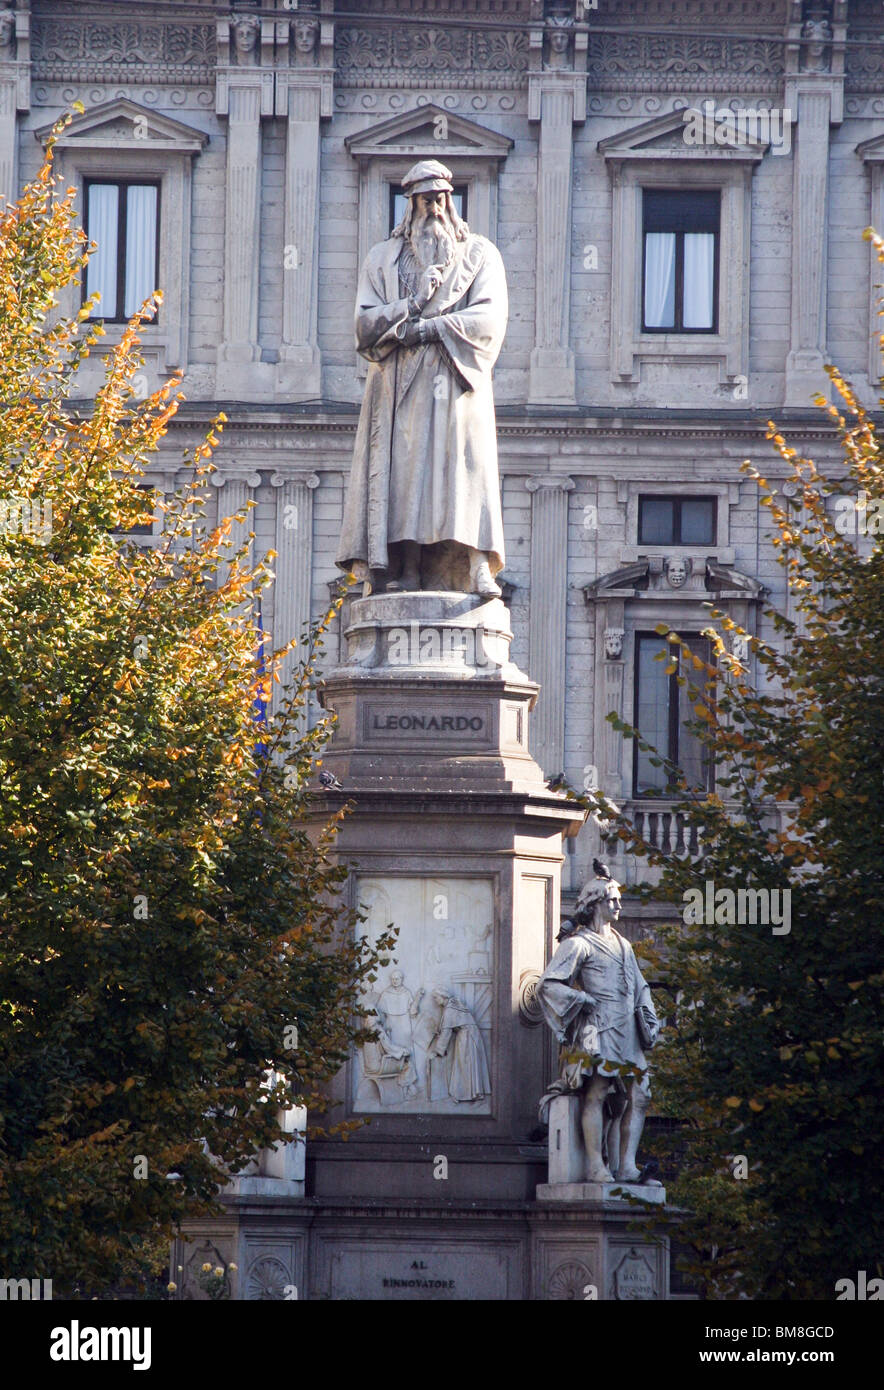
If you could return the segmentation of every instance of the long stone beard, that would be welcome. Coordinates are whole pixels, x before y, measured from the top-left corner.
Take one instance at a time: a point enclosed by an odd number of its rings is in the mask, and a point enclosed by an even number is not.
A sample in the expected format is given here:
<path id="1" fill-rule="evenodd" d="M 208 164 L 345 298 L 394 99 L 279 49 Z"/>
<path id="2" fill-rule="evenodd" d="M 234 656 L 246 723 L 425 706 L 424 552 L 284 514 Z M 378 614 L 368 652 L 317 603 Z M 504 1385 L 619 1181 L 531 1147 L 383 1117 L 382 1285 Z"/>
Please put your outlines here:
<path id="1" fill-rule="evenodd" d="M 436 218 L 430 215 L 424 215 L 419 221 L 413 224 L 411 234 L 411 247 L 416 260 L 421 269 L 425 269 L 432 265 L 445 266 L 451 261 L 455 253 L 456 241 L 452 225 L 446 215 Z"/>

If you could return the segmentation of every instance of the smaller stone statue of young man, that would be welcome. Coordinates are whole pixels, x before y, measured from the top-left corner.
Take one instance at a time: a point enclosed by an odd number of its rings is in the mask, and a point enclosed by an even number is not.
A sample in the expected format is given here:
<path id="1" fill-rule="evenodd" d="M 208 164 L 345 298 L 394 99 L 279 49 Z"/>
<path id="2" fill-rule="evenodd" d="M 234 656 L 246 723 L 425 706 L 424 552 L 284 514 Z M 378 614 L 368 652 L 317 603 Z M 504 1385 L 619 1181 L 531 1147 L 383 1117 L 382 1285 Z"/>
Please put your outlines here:
<path id="1" fill-rule="evenodd" d="M 586 1158 L 584 1182 L 637 1182 L 641 1176 L 635 1160 L 650 1096 L 645 1052 L 655 1046 L 660 1026 L 652 998 L 629 941 L 612 927 L 622 910 L 619 887 L 602 864 L 594 860 L 595 875 L 580 892 L 574 917 L 563 922 L 556 951 L 536 987 L 536 998 L 545 1019 L 560 1045 L 560 1075 L 541 1099 L 540 1116 L 544 1122 L 553 1098 L 575 1092 L 581 1095 L 581 1128 Z M 645 1074 L 620 1076 L 614 1068 L 627 1062 Z"/>

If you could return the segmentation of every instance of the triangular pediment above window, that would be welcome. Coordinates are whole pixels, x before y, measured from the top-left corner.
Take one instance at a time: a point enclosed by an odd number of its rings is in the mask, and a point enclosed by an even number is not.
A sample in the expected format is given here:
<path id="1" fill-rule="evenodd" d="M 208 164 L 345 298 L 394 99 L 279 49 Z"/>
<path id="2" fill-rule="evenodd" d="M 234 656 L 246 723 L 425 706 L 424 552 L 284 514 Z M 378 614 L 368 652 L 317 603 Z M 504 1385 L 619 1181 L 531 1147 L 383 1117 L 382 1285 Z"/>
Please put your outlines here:
<path id="1" fill-rule="evenodd" d="M 196 154 L 203 148 L 209 138 L 205 133 L 166 115 L 143 106 L 126 98 L 120 98 L 88 109 L 82 114 L 75 116 L 56 141 L 59 148 L 168 151 L 183 154 Z M 52 126 L 46 125 L 35 131 L 36 138 L 43 144 L 50 137 Z"/>
<path id="2" fill-rule="evenodd" d="M 428 104 L 370 127 L 346 138 L 345 144 L 351 155 L 360 160 L 381 156 L 400 157 L 430 155 L 441 158 L 470 156 L 498 160 L 505 158 L 514 143 L 511 139 L 433 104 Z"/>
<path id="3" fill-rule="evenodd" d="M 724 106 L 717 108 L 710 102 L 699 108 L 684 108 L 652 119 L 599 141 L 597 147 L 607 160 L 618 161 L 645 159 L 663 160 L 684 159 L 716 159 L 757 161 L 763 157 L 778 134 L 780 113 L 772 113 L 758 108 L 743 108 L 735 112 Z"/>
<path id="4" fill-rule="evenodd" d="M 865 162 L 884 162 L 884 133 L 855 145 L 855 152 Z"/>

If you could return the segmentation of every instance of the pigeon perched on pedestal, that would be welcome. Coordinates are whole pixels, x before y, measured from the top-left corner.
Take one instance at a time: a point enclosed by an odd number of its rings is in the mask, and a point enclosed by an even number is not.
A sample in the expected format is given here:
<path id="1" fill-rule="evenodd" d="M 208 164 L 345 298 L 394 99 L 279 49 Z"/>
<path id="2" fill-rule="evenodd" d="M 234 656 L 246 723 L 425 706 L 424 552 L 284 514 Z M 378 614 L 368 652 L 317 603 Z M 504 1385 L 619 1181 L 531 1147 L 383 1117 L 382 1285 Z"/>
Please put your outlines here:
<path id="1" fill-rule="evenodd" d="M 594 858 L 592 862 L 593 870 L 598 878 L 611 879 L 611 874 L 607 865 L 601 862 L 598 858 Z"/>
<path id="2" fill-rule="evenodd" d="M 342 783 L 338 779 L 332 772 L 322 769 L 319 773 L 319 781 L 322 786 L 330 790 L 339 790 L 343 789 Z"/>

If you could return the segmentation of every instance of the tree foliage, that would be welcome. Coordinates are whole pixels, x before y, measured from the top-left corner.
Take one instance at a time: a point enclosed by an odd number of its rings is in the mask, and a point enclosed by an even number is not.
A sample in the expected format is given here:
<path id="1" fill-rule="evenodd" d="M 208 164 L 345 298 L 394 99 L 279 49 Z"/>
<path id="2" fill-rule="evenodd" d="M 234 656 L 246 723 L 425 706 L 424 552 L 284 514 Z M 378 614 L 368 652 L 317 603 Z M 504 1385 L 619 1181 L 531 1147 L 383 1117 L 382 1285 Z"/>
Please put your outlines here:
<path id="1" fill-rule="evenodd" d="M 165 501 L 144 491 L 143 476 L 182 398 L 175 378 L 143 402 L 136 399 L 139 323 L 155 311 L 149 300 L 106 359 L 106 377 L 88 413 L 73 409 L 78 367 L 103 332 L 86 305 L 71 317 L 57 317 L 60 292 L 77 283 L 89 252 L 74 219 L 73 191 L 56 192 L 51 145 L 44 167 L 17 203 L 0 214 L 0 1002 L 0 1268 L 11 1277 L 53 1277 L 57 1293 L 79 1288 L 95 1295 L 149 1273 L 158 1243 L 184 1218 L 212 1209 L 220 1182 L 280 1135 L 276 1115 L 279 1104 L 325 1108 L 320 1089 L 364 1032 L 357 997 L 387 944 L 357 943 L 330 852 L 336 821 L 310 835 L 308 782 L 330 728 L 295 732 L 323 631 L 314 632 L 277 717 L 256 721 L 256 701 L 267 702 L 283 650 L 259 662 L 254 607 L 272 580 L 271 555 L 255 563 L 229 553 L 228 524 L 208 531 L 201 503 L 223 415 L 191 457 L 192 483 Z M 159 509 L 165 513 L 162 544 L 142 549 L 120 537 Z"/>
<path id="2" fill-rule="evenodd" d="M 703 909 L 662 927 L 657 950 L 646 951 L 679 997 L 653 1060 L 655 1099 L 663 1114 L 682 1122 L 661 1132 L 656 1147 L 668 1164 L 668 1203 L 684 1209 L 678 1235 L 689 1251 L 685 1268 L 705 1298 L 834 1299 L 836 1280 L 883 1272 L 882 1125 L 880 1106 L 882 1051 L 882 815 L 884 799 L 884 523 L 884 450 L 873 423 L 838 370 L 828 367 L 837 405 L 817 399 L 837 430 L 844 464 L 827 477 L 770 423 L 768 434 L 788 475 L 777 488 L 746 462 L 772 524 L 771 539 L 793 600 L 789 614 L 768 609 L 776 643 L 748 635 L 723 610 L 712 609 L 710 663 L 701 660 L 666 626 L 668 668 L 691 693 L 694 729 L 715 764 L 715 792 L 692 792 L 681 770 L 658 754 L 669 773 L 667 807 L 700 832 L 701 855 L 693 858 L 655 849 L 603 795 L 590 798 L 614 835 L 661 873 L 647 896 L 672 904 L 705 902 L 706 889 L 790 893 L 788 930 L 757 922 L 728 923 L 727 898 L 719 898 L 712 921 Z M 746 639 L 755 659 L 756 677 L 728 644 L 729 633 Z M 650 748 L 635 729 L 610 715 L 623 734 Z M 884 261 L 884 241 L 873 236 L 880 260 Z"/>

